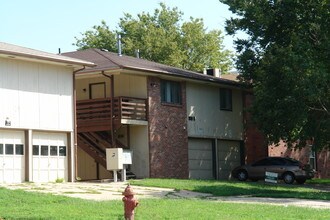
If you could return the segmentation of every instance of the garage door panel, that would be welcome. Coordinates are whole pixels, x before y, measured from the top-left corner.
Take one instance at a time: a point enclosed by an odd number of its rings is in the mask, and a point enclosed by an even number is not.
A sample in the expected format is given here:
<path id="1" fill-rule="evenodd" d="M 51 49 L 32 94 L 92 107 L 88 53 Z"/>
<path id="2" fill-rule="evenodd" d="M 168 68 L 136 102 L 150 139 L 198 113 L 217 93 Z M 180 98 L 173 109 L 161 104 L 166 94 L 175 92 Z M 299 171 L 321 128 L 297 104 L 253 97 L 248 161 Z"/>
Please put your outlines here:
<path id="1" fill-rule="evenodd" d="M 189 178 L 196 179 L 214 179 L 213 172 L 213 160 L 212 141 L 209 139 L 196 139 L 192 138 L 188 140 L 189 155 Z"/>
<path id="2" fill-rule="evenodd" d="M 192 150 L 211 150 L 212 148 L 212 142 L 209 140 L 203 140 L 195 139 L 191 139 L 189 142 L 189 149 Z"/>
<path id="3" fill-rule="evenodd" d="M 59 158 L 58 161 L 58 169 L 63 170 L 68 166 L 66 166 L 67 162 L 66 164 L 66 159 L 64 158 Z"/>
<path id="4" fill-rule="evenodd" d="M 212 160 L 212 151 L 208 150 L 210 151 L 200 150 L 190 150 L 189 153 L 189 159 L 196 160 L 205 159 Z"/>
<path id="5" fill-rule="evenodd" d="M 57 170 L 50 170 L 49 173 L 49 179 L 52 180 L 56 180 L 57 178 Z"/>
<path id="6" fill-rule="evenodd" d="M 50 157 L 49 160 L 49 169 L 57 169 L 58 165 L 58 163 L 57 165 L 58 161 L 57 158 L 54 158 Z"/>
<path id="7" fill-rule="evenodd" d="M 213 161 L 207 160 L 192 160 L 194 161 L 190 161 L 190 169 L 193 170 L 212 170 L 213 167 L 212 162 Z"/>
<path id="8" fill-rule="evenodd" d="M 218 143 L 218 175 L 219 179 L 228 179 L 230 178 L 232 169 L 240 165 L 240 142 L 238 141 L 225 141 L 219 140 Z"/>
<path id="9" fill-rule="evenodd" d="M 24 178 L 24 176 L 22 170 L 14 170 L 14 176 L 13 174 L 14 181 L 12 181 L 16 183 L 21 182 L 22 178 Z"/>
<path id="10" fill-rule="evenodd" d="M 55 133 L 35 132 L 33 135 L 33 145 L 40 147 L 40 151 L 39 155 L 34 159 L 38 160 L 33 164 L 33 172 L 35 173 L 35 177 L 34 181 L 39 182 L 54 182 L 58 178 L 64 178 L 65 181 L 67 181 L 67 157 L 59 154 L 62 153 L 58 150 L 67 146 L 67 134 L 63 133 Z"/>
<path id="11" fill-rule="evenodd" d="M 48 168 L 48 158 L 46 157 L 41 157 L 40 156 L 39 161 L 40 168 L 44 169 Z"/>

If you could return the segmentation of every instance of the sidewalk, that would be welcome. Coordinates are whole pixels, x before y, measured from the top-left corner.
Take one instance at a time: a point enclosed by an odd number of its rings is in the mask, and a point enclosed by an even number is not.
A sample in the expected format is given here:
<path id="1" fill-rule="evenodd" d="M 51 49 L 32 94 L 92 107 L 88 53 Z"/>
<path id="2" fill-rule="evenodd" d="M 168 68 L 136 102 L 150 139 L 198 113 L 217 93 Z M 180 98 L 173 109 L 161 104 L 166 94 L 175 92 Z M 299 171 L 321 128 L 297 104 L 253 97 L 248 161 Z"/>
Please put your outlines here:
<path id="1" fill-rule="evenodd" d="M 127 185 L 127 182 L 116 182 L 118 183 L 110 182 L 106 183 L 84 182 L 76 182 L 74 183 L 29 183 L 7 184 L 0 184 L 0 186 L 10 189 L 21 189 L 26 191 L 30 191 L 46 193 L 51 193 L 55 195 L 61 195 L 78 198 L 93 200 L 122 200 L 122 193 Z M 150 187 L 143 187 L 132 185 L 133 189 L 138 199 L 149 198 L 194 198 L 214 200 L 220 202 L 265 204 L 287 206 L 294 206 L 316 208 L 330 209 L 330 201 L 283 198 L 267 198 L 243 196 L 227 197 L 216 197 L 210 194 L 193 192 L 185 190 L 176 191 L 173 189 Z"/>

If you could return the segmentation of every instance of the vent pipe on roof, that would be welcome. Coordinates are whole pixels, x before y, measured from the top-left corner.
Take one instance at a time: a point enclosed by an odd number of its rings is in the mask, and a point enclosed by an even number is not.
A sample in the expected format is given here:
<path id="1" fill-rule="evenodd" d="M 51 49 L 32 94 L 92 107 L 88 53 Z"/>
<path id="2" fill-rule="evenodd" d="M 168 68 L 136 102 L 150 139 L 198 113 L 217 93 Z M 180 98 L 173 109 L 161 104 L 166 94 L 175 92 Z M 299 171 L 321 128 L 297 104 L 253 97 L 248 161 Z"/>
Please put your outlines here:
<path id="1" fill-rule="evenodd" d="M 61 48 L 58 48 L 58 54 L 61 55 Z"/>
<path id="2" fill-rule="evenodd" d="M 136 54 L 136 58 L 140 58 L 140 50 L 138 48 L 135 52 Z"/>
<path id="3" fill-rule="evenodd" d="M 117 36 L 117 40 L 118 52 L 118 56 L 122 56 L 121 40 L 121 36 L 119 33 Z"/>

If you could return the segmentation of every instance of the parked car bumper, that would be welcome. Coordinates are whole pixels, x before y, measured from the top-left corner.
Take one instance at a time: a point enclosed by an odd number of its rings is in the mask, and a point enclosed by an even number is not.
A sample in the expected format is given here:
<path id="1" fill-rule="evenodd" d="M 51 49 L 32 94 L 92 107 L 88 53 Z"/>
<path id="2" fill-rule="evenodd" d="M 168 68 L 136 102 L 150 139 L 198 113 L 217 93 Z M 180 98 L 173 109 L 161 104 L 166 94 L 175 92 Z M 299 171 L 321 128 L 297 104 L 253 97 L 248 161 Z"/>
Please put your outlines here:
<path id="1" fill-rule="evenodd" d="M 316 171 L 312 170 L 307 171 L 303 170 L 301 171 L 300 171 L 296 173 L 295 174 L 295 178 L 298 179 L 312 179 L 314 177 L 315 173 L 315 172 Z"/>

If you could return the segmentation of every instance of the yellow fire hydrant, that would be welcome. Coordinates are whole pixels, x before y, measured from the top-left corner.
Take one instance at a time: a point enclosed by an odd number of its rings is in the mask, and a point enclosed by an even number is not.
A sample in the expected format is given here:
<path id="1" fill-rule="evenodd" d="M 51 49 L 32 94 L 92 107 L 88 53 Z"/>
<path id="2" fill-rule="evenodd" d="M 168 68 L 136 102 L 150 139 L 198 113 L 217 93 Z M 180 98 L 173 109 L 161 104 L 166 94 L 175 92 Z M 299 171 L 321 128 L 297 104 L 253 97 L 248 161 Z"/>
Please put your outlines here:
<path id="1" fill-rule="evenodd" d="M 128 185 L 125 189 L 123 193 L 121 193 L 125 196 L 122 199 L 122 200 L 124 203 L 124 214 L 125 220 L 134 220 L 134 211 L 135 207 L 137 207 L 139 203 L 138 204 L 138 200 L 134 198 L 135 193 L 130 185 Z"/>

